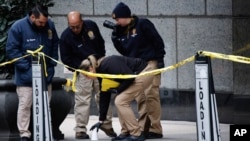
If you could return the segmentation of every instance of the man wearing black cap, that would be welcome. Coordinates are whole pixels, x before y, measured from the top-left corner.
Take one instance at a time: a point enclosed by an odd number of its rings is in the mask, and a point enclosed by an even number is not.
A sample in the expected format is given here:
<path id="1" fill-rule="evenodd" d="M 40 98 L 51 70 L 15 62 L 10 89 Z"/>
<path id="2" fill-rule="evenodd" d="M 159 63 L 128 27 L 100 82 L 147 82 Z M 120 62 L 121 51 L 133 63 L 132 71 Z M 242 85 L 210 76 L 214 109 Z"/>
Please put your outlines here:
<path id="1" fill-rule="evenodd" d="M 119 53 L 125 56 L 131 57 L 140 58 L 148 62 L 152 66 L 152 70 L 164 67 L 164 58 L 165 52 L 164 47 L 164 43 L 161 37 L 157 31 L 153 23 L 147 19 L 138 18 L 138 17 L 134 15 L 132 17 L 130 8 L 124 3 L 120 2 L 121 3 L 117 4 L 112 13 L 112 18 L 116 21 L 116 25 L 114 30 L 113 30 L 111 39 L 115 47 Z M 153 82 L 145 91 L 147 111 L 148 116 L 140 115 L 139 122 L 145 132 L 146 139 L 162 138 L 162 129 L 160 121 L 161 117 L 161 106 L 160 101 L 159 88 L 161 80 L 161 73 L 154 76 Z M 129 128 L 123 125 L 123 121 L 121 119 L 122 130 L 121 134 L 117 138 L 121 137 L 128 132 Z M 143 113 L 142 109 L 140 108 L 142 103 L 138 103 L 139 113 Z M 145 124 L 146 116 L 150 121 L 150 123 Z M 146 127 L 149 126 L 149 129 Z"/>

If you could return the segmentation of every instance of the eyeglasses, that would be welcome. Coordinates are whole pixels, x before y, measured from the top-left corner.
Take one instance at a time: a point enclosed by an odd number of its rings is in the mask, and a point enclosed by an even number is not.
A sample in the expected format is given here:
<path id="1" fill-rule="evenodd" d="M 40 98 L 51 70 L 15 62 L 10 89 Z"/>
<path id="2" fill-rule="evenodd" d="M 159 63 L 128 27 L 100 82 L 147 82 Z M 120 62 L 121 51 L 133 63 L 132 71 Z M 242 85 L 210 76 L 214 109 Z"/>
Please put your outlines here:
<path id="1" fill-rule="evenodd" d="M 69 24 L 69 28 L 73 30 L 77 30 L 81 28 L 81 25 L 74 26 L 70 26 Z"/>

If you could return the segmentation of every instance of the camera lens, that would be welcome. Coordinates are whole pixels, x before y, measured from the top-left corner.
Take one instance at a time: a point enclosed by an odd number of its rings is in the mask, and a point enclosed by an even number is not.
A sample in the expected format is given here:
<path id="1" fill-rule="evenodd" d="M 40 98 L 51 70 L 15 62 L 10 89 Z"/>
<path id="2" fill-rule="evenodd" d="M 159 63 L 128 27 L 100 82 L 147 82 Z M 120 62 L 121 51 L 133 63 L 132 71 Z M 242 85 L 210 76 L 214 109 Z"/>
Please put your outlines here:
<path id="1" fill-rule="evenodd" d="M 115 25 L 114 23 L 107 20 L 105 20 L 103 24 L 103 26 L 111 29 L 114 29 Z"/>

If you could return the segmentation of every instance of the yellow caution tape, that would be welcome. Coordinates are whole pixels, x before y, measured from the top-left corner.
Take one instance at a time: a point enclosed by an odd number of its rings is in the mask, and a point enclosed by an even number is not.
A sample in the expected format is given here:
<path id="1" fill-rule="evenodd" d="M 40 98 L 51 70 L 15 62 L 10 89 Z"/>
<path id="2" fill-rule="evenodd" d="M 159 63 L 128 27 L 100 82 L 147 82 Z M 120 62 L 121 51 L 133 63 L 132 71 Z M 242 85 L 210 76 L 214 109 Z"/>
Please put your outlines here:
<path id="1" fill-rule="evenodd" d="M 250 64 L 250 58 L 244 57 L 242 56 L 228 55 L 217 53 L 205 51 L 199 51 L 198 54 L 200 55 L 209 56 L 213 58 L 224 59 L 224 60 L 228 60 L 236 62 Z"/>
<path id="2" fill-rule="evenodd" d="M 72 85 L 72 81 L 70 79 L 66 79 L 66 81 L 65 86 L 70 87 Z"/>
<path id="3" fill-rule="evenodd" d="M 106 92 L 108 89 L 113 88 L 117 88 L 118 87 L 120 83 L 110 79 L 105 79 L 107 78 L 103 79 L 102 80 L 102 85 L 101 83 L 102 88 L 101 86 L 101 91 Z"/>
<path id="4" fill-rule="evenodd" d="M 13 59 L 9 61 L 1 63 L 0 66 L 0 67 L 4 66 L 8 64 L 11 64 L 19 60 L 20 59 L 25 58 L 31 55 L 35 55 L 33 54 L 40 52 L 42 50 L 43 46 L 40 45 L 40 46 L 37 50 L 33 51 L 27 50 L 27 53 L 30 53 L 23 56 L 16 58 Z"/>
<path id="5" fill-rule="evenodd" d="M 167 67 L 159 69 L 157 69 L 150 71 L 144 72 L 137 75 L 124 75 L 120 74 L 116 75 L 108 74 L 94 73 L 72 68 L 71 69 L 75 70 L 73 77 L 72 83 L 73 81 L 72 89 L 75 93 L 76 90 L 75 85 L 74 86 L 76 80 L 77 74 L 77 72 L 82 73 L 82 74 L 94 77 L 99 77 L 104 79 L 107 78 L 113 79 L 114 78 L 124 79 L 133 78 L 140 77 L 138 76 L 153 75 L 158 74 L 164 72 L 168 70 L 174 69 L 181 66 L 194 60 L 195 58 L 195 56 L 192 56 L 188 58 L 182 61 L 181 61 L 174 65 Z M 67 67 L 69 66 L 64 66 Z"/>
<path id="6" fill-rule="evenodd" d="M 34 51 L 28 50 L 27 49 L 27 53 L 31 54 L 32 56 L 36 56 L 37 55 L 42 56 L 44 68 L 44 73 L 46 77 L 48 76 L 46 64 L 45 58 L 45 54 L 42 52 L 40 51 L 44 48 L 43 47 L 41 44 L 40 47 Z M 39 64 L 40 61 L 40 56 L 38 62 Z"/>
<path id="7" fill-rule="evenodd" d="M 64 86 L 65 89 L 68 93 L 72 87 L 72 80 L 70 79 L 66 79 L 66 84 L 65 82 Z"/>
<path id="8" fill-rule="evenodd" d="M 27 53 L 32 54 L 30 55 L 35 56 L 35 54 L 37 54 L 42 50 L 43 46 L 41 44 L 40 47 L 34 51 L 28 50 L 27 49 Z"/>
<path id="9" fill-rule="evenodd" d="M 66 87 L 70 87 L 71 86 L 73 91 L 76 92 L 75 83 L 77 78 L 77 74 L 80 73 L 93 77 L 98 77 L 103 78 L 103 79 L 105 83 L 102 84 L 104 88 L 102 89 L 106 90 L 109 88 L 116 87 L 120 84 L 119 83 L 111 82 L 112 80 L 109 79 L 117 78 L 122 79 L 135 78 L 141 76 L 149 75 L 153 75 L 158 74 L 164 72 L 168 70 L 174 69 L 192 61 L 195 59 L 195 56 L 192 56 L 173 65 L 163 68 L 145 72 L 141 73 L 137 75 L 125 75 L 119 74 L 117 75 L 109 74 L 93 73 L 77 69 L 73 68 L 70 67 L 57 60 L 54 59 L 49 56 L 45 55 L 44 53 L 40 52 L 42 50 L 43 46 L 40 46 L 37 50 L 33 51 L 27 50 L 28 54 L 18 58 L 16 58 L 10 61 L 5 62 L 0 64 L 0 67 L 5 65 L 10 64 L 22 58 L 24 58 L 30 55 L 37 55 L 35 54 L 42 55 L 42 56 L 45 61 L 45 57 L 47 57 L 57 63 L 60 64 L 69 69 L 74 70 L 74 72 L 72 80 L 67 80 L 66 84 L 65 85 Z M 205 51 L 198 51 L 197 54 L 199 55 L 208 56 L 212 58 L 216 58 L 220 59 L 229 60 L 231 61 L 243 63 L 250 64 L 250 58 L 244 57 L 242 56 L 228 55 L 217 53 Z M 46 68 L 46 62 L 44 61 L 45 65 L 44 63 L 44 68 Z M 47 74 L 47 72 L 45 69 L 45 74 Z"/>
<path id="10" fill-rule="evenodd" d="M 75 81 L 76 83 L 77 72 L 75 71 L 73 75 L 72 86 L 72 91 L 75 92 L 76 92 Z"/>

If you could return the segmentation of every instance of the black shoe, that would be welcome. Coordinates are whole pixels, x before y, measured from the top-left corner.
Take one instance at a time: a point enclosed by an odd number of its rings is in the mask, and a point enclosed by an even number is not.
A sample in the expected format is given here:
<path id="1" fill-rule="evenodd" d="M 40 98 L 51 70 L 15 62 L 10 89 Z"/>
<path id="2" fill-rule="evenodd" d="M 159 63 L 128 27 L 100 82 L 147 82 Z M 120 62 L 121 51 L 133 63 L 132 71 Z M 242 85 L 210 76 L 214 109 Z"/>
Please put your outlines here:
<path id="1" fill-rule="evenodd" d="M 145 139 L 145 137 L 143 133 L 139 136 L 135 136 L 131 135 L 120 141 L 144 141 Z"/>
<path id="2" fill-rule="evenodd" d="M 147 136 L 146 134 L 146 139 L 156 139 L 164 137 L 162 136 L 164 135 L 152 132 L 148 132 Z"/>
<path id="3" fill-rule="evenodd" d="M 21 137 L 21 140 L 19 141 L 30 141 L 30 138 L 26 137 Z"/>
<path id="4" fill-rule="evenodd" d="M 89 135 L 84 132 L 76 132 L 75 138 L 78 139 L 89 139 Z"/>
<path id="5" fill-rule="evenodd" d="M 54 129 L 53 131 L 52 129 L 52 134 L 54 139 L 57 140 L 63 140 L 64 138 L 64 134 L 58 129 Z"/>
<path id="6" fill-rule="evenodd" d="M 63 140 L 64 138 L 64 134 L 62 133 L 55 133 L 57 134 L 53 134 L 53 138 L 56 140 Z"/>
<path id="7" fill-rule="evenodd" d="M 113 128 L 109 129 L 104 128 L 100 127 L 100 129 L 104 132 L 105 132 L 106 135 L 110 137 L 117 137 L 117 135 L 114 131 Z"/>
<path id="8" fill-rule="evenodd" d="M 129 134 L 120 134 L 120 135 L 114 138 L 113 137 L 111 141 L 120 141 L 130 136 Z"/>

